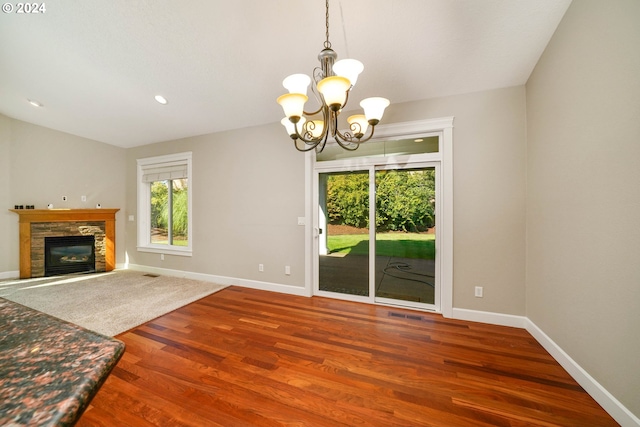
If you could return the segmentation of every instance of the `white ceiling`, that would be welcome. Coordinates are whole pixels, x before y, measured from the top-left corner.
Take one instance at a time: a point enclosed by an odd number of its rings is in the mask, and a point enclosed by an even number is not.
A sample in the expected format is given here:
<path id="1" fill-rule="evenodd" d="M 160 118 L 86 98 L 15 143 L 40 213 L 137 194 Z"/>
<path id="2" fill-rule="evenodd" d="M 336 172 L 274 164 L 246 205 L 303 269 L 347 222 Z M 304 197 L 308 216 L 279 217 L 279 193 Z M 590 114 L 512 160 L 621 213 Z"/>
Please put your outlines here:
<path id="1" fill-rule="evenodd" d="M 286 90 L 280 85 L 283 78 L 292 73 L 311 74 L 325 38 L 325 5 L 323 0 L 47 0 L 45 14 L 0 13 L 0 113 L 6 116 L 121 147 L 129 147 L 238 128 L 277 122 L 284 114 L 275 99 Z M 339 58 L 354 57 L 366 65 L 349 102 L 352 107 L 368 96 L 383 96 L 395 103 L 525 84 L 571 0 L 331 0 L 330 5 L 330 40 Z M 156 93 L 165 96 L 170 102 L 163 107 L 154 100 Z M 40 109 L 29 105 L 28 98 L 44 104 Z"/>

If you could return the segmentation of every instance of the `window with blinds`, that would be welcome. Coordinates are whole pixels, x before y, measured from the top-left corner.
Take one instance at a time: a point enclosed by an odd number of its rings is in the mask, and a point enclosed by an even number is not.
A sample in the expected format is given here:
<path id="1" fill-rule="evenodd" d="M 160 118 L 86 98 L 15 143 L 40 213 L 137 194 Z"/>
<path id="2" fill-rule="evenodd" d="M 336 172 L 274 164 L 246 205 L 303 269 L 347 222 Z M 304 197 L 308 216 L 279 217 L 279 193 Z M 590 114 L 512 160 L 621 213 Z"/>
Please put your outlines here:
<path id="1" fill-rule="evenodd" d="M 191 158 L 191 152 L 141 159 L 137 159 L 138 169 L 138 250 L 143 251 L 166 253 L 180 255 L 191 255 Z"/>

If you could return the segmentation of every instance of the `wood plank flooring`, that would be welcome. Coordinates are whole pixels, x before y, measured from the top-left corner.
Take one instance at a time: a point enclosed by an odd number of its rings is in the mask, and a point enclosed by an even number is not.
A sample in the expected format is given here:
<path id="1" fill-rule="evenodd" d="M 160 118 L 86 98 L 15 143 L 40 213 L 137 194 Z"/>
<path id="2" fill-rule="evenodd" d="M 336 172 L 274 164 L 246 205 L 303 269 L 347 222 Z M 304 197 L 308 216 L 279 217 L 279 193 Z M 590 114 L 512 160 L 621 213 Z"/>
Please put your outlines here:
<path id="1" fill-rule="evenodd" d="M 445 319 L 441 315 L 313 297 L 307 298 L 236 287 L 231 287 L 117 336 L 127 344 L 126 352 L 77 425 L 82 426 L 376 426 L 609 426 L 617 424 L 558 364 L 525 330 Z"/>

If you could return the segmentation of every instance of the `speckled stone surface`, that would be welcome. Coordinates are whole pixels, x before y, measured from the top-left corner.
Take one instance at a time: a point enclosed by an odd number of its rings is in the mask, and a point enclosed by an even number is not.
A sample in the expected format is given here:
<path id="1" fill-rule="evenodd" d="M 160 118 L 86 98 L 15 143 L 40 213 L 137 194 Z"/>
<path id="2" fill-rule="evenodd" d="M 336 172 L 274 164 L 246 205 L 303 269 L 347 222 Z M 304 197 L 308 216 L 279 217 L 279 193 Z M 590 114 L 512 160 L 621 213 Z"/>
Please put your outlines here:
<path id="1" fill-rule="evenodd" d="M 124 352 L 124 344 L 120 341 L 99 334 L 13 302 L 0 298 L 0 426 L 69 426 L 75 423 L 118 361 Z"/>

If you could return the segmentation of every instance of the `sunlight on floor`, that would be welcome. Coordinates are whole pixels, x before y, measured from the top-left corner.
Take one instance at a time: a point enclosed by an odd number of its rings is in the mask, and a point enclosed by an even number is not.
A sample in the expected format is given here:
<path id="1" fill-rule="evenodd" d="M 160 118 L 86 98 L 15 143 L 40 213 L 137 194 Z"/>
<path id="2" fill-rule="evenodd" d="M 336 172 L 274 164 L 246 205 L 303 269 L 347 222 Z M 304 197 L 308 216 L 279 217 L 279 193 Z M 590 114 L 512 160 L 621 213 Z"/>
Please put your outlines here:
<path id="1" fill-rule="evenodd" d="M 112 272 L 108 272 L 106 273 L 99 273 L 67 276 L 47 277 L 6 281 L 0 281 L 0 291 L 5 290 L 12 290 L 16 291 L 55 286 L 71 283 L 80 282 L 86 280 L 93 279 L 99 276 L 107 276 L 115 273 Z M 33 282 L 33 285 L 28 285 Z"/>

